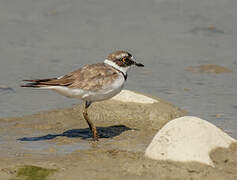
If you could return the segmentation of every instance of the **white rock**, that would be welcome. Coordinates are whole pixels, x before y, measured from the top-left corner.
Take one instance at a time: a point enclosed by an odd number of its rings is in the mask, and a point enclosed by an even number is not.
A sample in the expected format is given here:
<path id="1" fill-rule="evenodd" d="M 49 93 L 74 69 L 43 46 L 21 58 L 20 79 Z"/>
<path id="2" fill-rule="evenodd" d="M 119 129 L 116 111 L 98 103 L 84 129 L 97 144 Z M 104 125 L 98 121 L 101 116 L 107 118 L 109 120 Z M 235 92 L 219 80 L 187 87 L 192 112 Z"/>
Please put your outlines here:
<path id="1" fill-rule="evenodd" d="M 147 104 L 156 103 L 160 102 L 158 100 L 148 97 L 144 95 L 140 94 L 127 90 L 122 90 L 120 93 L 112 98 L 114 100 L 125 102 L 129 102 L 142 103 Z"/>
<path id="2" fill-rule="evenodd" d="M 196 117 L 187 116 L 175 119 L 167 123 L 155 136 L 150 144 L 146 149 L 145 156 L 149 158 L 159 160 L 167 160 L 187 162 L 194 161 L 207 164 L 207 165 L 214 166 L 212 161 L 209 156 L 209 153 L 214 149 L 219 147 L 228 148 L 230 144 L 237 141 L 212 124 L 206 121 Z"/>

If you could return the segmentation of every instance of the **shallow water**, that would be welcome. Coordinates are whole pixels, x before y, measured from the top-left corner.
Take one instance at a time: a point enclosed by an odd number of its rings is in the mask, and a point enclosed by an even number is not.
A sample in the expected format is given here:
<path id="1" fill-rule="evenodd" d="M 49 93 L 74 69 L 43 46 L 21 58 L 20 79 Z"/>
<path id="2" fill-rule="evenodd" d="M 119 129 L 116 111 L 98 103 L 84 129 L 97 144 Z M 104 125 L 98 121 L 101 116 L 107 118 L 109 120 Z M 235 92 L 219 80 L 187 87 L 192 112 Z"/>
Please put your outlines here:
<path id="1" fill-rule="evenodd" d="M 144 68 L 133 69 L 129 74 L 126 88 L 155 95 L 165 99 L 183 109 L 187 110 L 190 114 L 206 119 L 221 128 L 233 137 L 237 138 L 237 62 L 236 58 L 237 38 L 236 10 L 237 1 L 209 0 L 205 1 L 185 0 L 178 1 L 164 0 L 145 1 L 139 0 L 124 1 L 126 0 L 114 1 L 105 0 L 99 1 L 81 1 L 73 0 L 69 1 L 57 0 L 46 1 L 16 0 L 0 1 L 0 117 L 17 116 L 55 108 L 69 107 L 79 101 L 59 96 L 53 92 L 20 88 L 21 79 L 45 78 L 63 75 L 65 73 L 72 71 L 85 64 L 101 62 L 109 52 L 119 49 L 129 50 L 140 61 L 145 64 Z M 185 71 L 188 66 L 196 66 L 203 64 L 217 64 L 230 68 L 234 72 L 221 74 L 196 73 Z"/>

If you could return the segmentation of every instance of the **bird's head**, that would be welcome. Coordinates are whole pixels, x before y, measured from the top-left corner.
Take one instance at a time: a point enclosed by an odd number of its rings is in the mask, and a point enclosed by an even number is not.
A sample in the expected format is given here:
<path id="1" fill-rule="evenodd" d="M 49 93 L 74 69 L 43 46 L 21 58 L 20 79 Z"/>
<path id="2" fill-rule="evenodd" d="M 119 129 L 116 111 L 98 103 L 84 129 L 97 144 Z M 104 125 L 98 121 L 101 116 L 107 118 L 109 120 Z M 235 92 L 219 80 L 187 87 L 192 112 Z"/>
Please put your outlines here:
<path id="1" fill-rule="evenodd" d="M 108 60 L 115 63 L 116 64 L 121 67 L 129 67 L 133 65 L 141 67 L 145 66 L 144 65 L 140 63 L 137 63 L 135 59 L 129 52 L 120 50 L 121 51 L 112 52 L 114 53 L 109 54 L 106 60 Z"/>

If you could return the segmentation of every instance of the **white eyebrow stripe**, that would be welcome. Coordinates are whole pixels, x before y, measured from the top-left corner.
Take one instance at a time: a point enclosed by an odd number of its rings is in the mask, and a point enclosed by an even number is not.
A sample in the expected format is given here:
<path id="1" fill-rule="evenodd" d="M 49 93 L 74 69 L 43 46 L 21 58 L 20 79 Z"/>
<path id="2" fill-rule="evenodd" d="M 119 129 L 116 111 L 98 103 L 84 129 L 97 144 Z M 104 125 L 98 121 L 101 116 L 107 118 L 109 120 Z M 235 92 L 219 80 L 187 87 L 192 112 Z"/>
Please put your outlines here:
<path id="1" fill-rule="evenodd" d="M 126 53 L 122 53 L 118 55 L 115 57 L 118 59 L 120 59 L 124 57 L 128 55 Z"/>

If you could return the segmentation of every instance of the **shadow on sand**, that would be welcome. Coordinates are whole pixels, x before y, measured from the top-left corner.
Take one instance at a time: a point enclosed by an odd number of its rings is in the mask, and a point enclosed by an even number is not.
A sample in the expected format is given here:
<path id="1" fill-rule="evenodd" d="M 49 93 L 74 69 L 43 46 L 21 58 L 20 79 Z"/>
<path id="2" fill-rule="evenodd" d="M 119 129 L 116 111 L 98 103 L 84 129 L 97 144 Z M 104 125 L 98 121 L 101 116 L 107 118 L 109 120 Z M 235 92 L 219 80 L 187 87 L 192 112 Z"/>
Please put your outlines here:
<path id="1" fill-rule="evenodd" d="M 85 139 L 92 138 L 92 136 L 91 132 L 89 128 L 85 128 L 81 129 L 74 129 L 68 130 L 60 134 L 48 134 L 43 136 L 33 137 L 25 137 L 17 139 L 17 140 L 22 141 L 40 141 L 53 139 L 59 136 L 64 136 L 70 138 L 78 138 Z M 98 131 L 99 138 L 112 138 L 119 135 L 125 131 L 132 130 L 138 130 L 136 129 L 132 129 L 124 125 L 113 125 L 115 126 L 103 127 L 97 127 L 97 133 Z"/>

